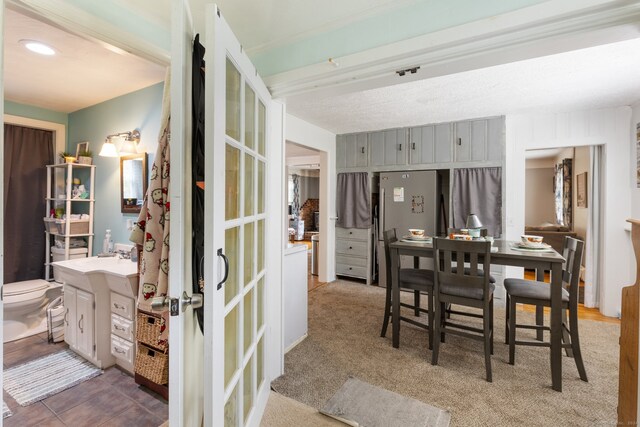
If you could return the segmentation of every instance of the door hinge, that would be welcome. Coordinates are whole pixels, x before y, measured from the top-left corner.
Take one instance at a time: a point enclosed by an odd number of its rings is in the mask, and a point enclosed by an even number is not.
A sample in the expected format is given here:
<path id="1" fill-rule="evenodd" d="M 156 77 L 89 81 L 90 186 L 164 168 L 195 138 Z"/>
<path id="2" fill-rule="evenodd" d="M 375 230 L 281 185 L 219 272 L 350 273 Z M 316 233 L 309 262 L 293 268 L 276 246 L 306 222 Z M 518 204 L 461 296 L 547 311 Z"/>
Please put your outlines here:
<path id="1" fill-rule="evenodd" d="M 96 344 L 93 344 L 93 350 L 95 353 L 96 349 Z"/>
<path id="2" fill-rule="evenodd" d="M 96 308 L 96 303 L 97 302 L 93 301 L 92 306 L 95 311 Z"/>

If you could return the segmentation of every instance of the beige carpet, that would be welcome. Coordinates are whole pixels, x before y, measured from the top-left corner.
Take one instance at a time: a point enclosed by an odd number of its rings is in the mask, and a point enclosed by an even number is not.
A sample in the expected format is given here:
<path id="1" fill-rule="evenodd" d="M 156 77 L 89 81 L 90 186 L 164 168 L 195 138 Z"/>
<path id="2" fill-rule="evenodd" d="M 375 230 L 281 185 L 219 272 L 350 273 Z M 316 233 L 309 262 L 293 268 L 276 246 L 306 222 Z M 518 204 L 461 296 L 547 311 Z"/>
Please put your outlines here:
<path id="1" fill-rule="evenodd" d="M 344 424 L 324 415 L 320 414 L 316 409 L 308 406 L 279 394 L 271 391 L 266 408 L 261 423 L 261 427 L 296 427 L 303 426 L 326 427 L 344 427 Z"/>
<path id="2" fill-rule="evenodd" d="M 580 380 L 573 359 L 563 356 L 563 393 L 551 390 L 549 349 L 517 346 L 515 367 L 508 364 L 508 348 L 504 343 L 504 310 L 495 309 L 495 344 L 493 360 L 493 384 L 484 380 L 484 358 L 481 343 L 451 335 L 441 347 L 438 366 L 431 366 L 426 332 L 402 322 L 399 350 L 391 347 L 391 327 L 386 338 L 379 337 L 384 303 L 384 289 L 346 281 L 338 281 L 318 288 L 309 294 L 309 336 L 285 356 L 285 374 L 271 384 L 277 392 L 316 408 L 321 408 L 351 375 L 375 385 L 450 411 L 452 415 L 451 426 L 511 426 L 516 425 L 539 426 L 613 425 L 616 421 L 619 325 L 586 320 L 580 321 L 581 346 L 589 380 L 588 384 Z M 533 320 L 533 314 L 518 311 L 518 322 Z M 519 337 L 525 337 L 529 331 L 519 332 Z M 413 295 L 404 295 L 410 300 Z"/>

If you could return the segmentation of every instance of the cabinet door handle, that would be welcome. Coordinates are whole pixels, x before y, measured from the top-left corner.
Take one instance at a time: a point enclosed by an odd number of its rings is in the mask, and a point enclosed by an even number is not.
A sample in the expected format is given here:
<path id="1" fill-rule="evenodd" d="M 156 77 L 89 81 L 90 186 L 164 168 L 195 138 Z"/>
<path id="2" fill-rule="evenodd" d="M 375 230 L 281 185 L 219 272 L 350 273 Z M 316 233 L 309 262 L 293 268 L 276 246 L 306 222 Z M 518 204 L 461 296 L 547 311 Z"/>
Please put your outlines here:
<path id="1" fill-rule="evenodd" d="M 81 333 L 85 332 L 83 330 L 83 316 L 82 314 L 78 322 L 78 326 L 79 328 Z"/>
<path id="2" fill-rule="evenodd" d="M 69 309 L 68 307 L 67 309 L 64 316 L 64 320 L 67 326 L 69 325 L 68 319 Z"/>
<path id="3" fill-rule="evenodd" d="M 361 147 L 361 153 L 364 154 L 365 152 L 365 147 Z"/>
<path id="4" fill-rule="evenodd" d="M 398 151 L 402 151 L 402 143 L 399 143 L 398 146 Z"/>
<path id="5" fill-rule="evenodd" d="M 462 138 L 458 138 L 458 145 L 461 146 L 462 144 Z"/>
<path id="6" fill-rule="evenodd" d="M 415 142 L 412 142 L 412 150 L 415 150 L 416 145 Z"/>

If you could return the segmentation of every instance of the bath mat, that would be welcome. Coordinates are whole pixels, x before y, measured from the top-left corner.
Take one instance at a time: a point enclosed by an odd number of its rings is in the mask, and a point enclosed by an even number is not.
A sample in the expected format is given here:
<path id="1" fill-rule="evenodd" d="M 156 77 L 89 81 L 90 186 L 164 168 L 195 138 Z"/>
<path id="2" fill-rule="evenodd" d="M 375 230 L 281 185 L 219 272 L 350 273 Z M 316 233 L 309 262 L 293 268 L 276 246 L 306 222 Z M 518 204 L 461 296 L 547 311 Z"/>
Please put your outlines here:
<path id="1" fill-rule="evenodd" d="M 4 389 L 22 406 L 26 406 L 44 399 L 101 374 L 101 370 L 89 362 L 67 349 L 5 370 L 4 375 Z"/>
<path id="2" fill-rule="evenodd" d="M 12 416 L 13 414 L 6 403 L 6 402 L 3 401 L 3 418 L 6 418 Z"/>
<path id="3" fill-rule="evenodd" d="M 351 377 L 343 385 L 329 400 L 319 412 L 335 418 L 349 425 L 355 426 L 378 427 L 445 427 L 449 426 L 451 416 L 449 412 L 427 404 L 375 386 Z"/>

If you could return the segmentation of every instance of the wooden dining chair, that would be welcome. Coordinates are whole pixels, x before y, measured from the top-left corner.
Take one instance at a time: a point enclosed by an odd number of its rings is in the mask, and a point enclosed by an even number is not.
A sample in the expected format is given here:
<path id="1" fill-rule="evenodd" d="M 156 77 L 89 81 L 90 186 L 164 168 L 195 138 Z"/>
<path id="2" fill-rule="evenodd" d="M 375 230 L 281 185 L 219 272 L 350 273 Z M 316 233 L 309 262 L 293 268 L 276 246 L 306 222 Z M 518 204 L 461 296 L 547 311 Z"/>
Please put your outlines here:
<path id="1" fill-rule="evenodd" d="M 492 383 L 491 356 L 493 349 L 493 297 L 495 286 L 490 280 L 489 273 L 490 269 L 491 243 L 482 241 L 460 241 L 438 238 L 433 238 L 435 264 L 434 287 L 434 302 L 435 310 L 433 334 L 435 338 L 433 343 L 432 364 L 437 366 L 440 344 L 440 337 L 448 333 L 485 342 L 484 348 L 486 375 L 486 380 Z M 447 304 L 454 304 L 483 310 L 481 316 L 483 325 L 481 329 L 467 325 L 454 323 L 445 316 L 445 308 Z M 464 268 L 467 261 L 468 267 Z"/>
<path id="2" fill-rule="evenodd" d="M 398 282 L 400 289 L 410 290 L 414 291 L 414 305 L 400 302 L 400 306 L 414 310 L 414 314 L 425 313 L 428 315 L 427 324 L 403 316 L 399 316 L 400 320 L 428 330 L 429 332 L 429 347 L 431 350 L 433 338 L 432 329 L 434 312 L 433 307 L 433 278 L 434 274 L 432 270 L 417 268 L 399 268 L 398 275 Z M 384 318 L 381 333 L 381 337 L 385 337 L 389 322 L 392 315 L 392 289 L 391 266 L 391 252 L 389 245 L 398 240 L 395 228 L 383 232 L 385 253 L 387 282 L 386 293 Z M 424 309 L 420 307 L 420 297 L 421 293 L 426 294 L 428 299 L 428 309 Z"/>
<path id="3" fill-rule="evenodd" d="M 568 356 L 574 358 L 581 380 L 588 381 L 580 349 L 578 330 L 578 314 L 579 276 L 584 247 L 583 241 L 570 237 L 565 237 L 563 248 L 563 256 L 565 260 L 562 272 L 563 287 L 562 291 L 563 325 L 563 346 L 566 350 Z M 551 307 L 550 284 L 543 282 L 509 278 L 504 281 L 506 293 L 506 340 L 509 345 L 509 363 L 513 365 L 515 361 L 515 345 L 521 345 L 550 347 L 550 342 L 516 340 L 516 328 L 550 331 L 550 327 L 544 325 L 541 318 L 538 325 L 525 325 L 516 323 L 516 303 L 535 305 L 538 310 L 544 307 Z M 569 318 L 567 323 L 567 310 Z"/>

